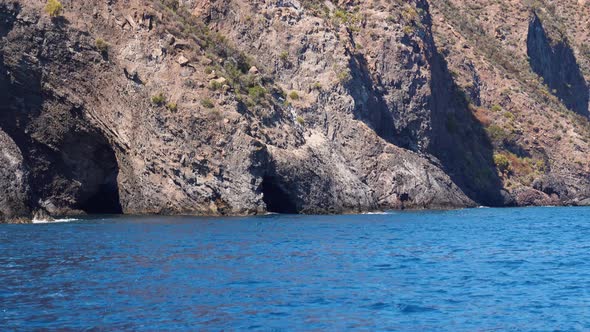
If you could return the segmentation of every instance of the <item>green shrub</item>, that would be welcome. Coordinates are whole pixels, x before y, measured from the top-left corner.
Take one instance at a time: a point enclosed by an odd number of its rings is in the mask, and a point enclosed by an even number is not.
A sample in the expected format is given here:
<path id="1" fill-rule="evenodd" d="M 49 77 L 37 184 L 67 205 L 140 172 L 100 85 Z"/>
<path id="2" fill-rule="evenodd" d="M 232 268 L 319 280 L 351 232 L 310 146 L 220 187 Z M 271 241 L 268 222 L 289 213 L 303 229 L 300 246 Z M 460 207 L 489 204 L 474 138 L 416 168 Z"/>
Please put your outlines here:
<path id="1" fill-rule="evenodd" d="M 176 112 L 178 109 L 178 107 L 176 103 L 168 103 L 166 106 L 166 108 L 172 112 Z"/>
<path id="2" fill-rule="evenodd" d="M 287 51 L 283 51 L 279 56 L 279 59 L 284 62 L 288 60 L 289 54 Z"/>
<path id="3" fill-rule="evenodd" d="M 289 95 L 290 99 L 295 100 L 299 100 L 300 96 L 299 95 L 296 91 L 292 91 Z"/>
<path id="4" fill-rule="evenodd" d="M 406 6 L 403 11 L 402 13 L 402 17 L 407 21 L 416 21 L 420 18 L 419 15 L 418 11 L 413 7 L 409 6 Z"/>
<path id="5" fill-rule="evenodd" d="M 496 125 L 490 125 L 486 130 L 488 134 L 488 135 L 493 142 L 501 143 L 506 140 L 509 136 L 507 132 L 501 127 Z"/>
<path id="6" fill-rule="evenodd" d="M 57 0 L 48 0 L 46 5 L 45 8 L 45 12 L 51 17 L 56 17 L 60 16 L 63 11 L 63 5 Z"/>
<path id="7" fill-rule="evenodd" d="M 211 109 L 215 107 L 215 105 L 211 99 L 209 98 L 205 98 L 201 100 L 201 104 L 203 107 Z"/>
<path id="8" fill-rule="evenodd" d="M 97 38 L 95 44 L 97 49 L 102 53 L 107 53 L 110 45 L 105 41 L 101 38 Z"/>
<path id="9" fill-rule="evenodd" d="M 212 80 L 209 84 L 209 89 L 213 91 L 220 90 L 218 89 L 222 88 L 222 84 L 219 82 L 215 80 Z"/>
<path id="10" fill-rule="evenodd" d="M 502 111 L 502 107 L 498 105 L 493 105 L 491 109 L 492 111 L 496 112 L 500 112 Z"/>
<path id="11" fill-rule="evenodd" d="M 509 120 L 512 121 L 515 119 L 515 115 L 512 113 L 508 111 L 507 111 L 503 113 L 503 116 Z"/>
<path id="12" fill-rule="evenodd" d="M 497 168 L 501 173 L 505 173 L 509 171 L 510 169 L 510 162 L 507 156 L 503 154 L 499 153 L 497 153 L 493 155 L 494 162 Z"/>
<path id="13" fill-rule="evenodd" d="M 304 121 L 303 117 L 299 116 L 296 118 L 296 122 L 300 125 L 304 125 L 305 121 Z"/>
<path id="14" fill-rule="evenodd" d="M 337 26 L 341 24 L 345 25 L 352 30 L 357 30 L 357 26 L 361 21 L 361 17 L 358 12 L 350 12 L 346 10 L 338 8 L 334 11 L 332 19 L 333 24 Z"/>
<path id="15" fill-rule="evenodd" d="M 337 74 L 338 80 L 341 84 L 343 84 L 348 83 L 351 79 L 352 81 L 352 76 L 348 69 L 344 69 Z"/>
<path id="16" fill-rule="evenodd" d="M 344 21 L 346 21 L 348 18 L 348 13 L 345 11 L 341 9 L 336 9 L 334 13 L 334 17 L 339 20 Z"/>
<path id="17" fill-rule="evenodd" d="M 264 98 L 266 94 L 266 89 L 259 85 L 258 85 L 248 88 L 248 94 L 254 101 L 258 102 Z"/>
<path id="18" fill-rule="evenodd" d="M 157 106 L 161 106 L 165 104 L 166 100 L 166 98 L 164 94 L 160 92 L 160 93 L 157 94 L 151 97 L 151 103 Z"/>

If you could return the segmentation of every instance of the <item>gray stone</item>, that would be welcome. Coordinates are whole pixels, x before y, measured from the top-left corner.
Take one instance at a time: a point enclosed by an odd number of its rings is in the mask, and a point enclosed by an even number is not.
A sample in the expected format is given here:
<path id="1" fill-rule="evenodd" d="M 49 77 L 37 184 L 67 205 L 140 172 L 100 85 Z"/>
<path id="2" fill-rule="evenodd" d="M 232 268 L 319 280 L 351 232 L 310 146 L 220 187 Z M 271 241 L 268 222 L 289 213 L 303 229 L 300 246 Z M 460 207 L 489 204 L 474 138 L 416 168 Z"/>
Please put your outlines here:
<path id="1" fill-rule="evenodd" d="M 180 55 L 177 60 L 177 61 L 181 66 L 185 66 L 189 64 L 189 59 L 188 59 L 182 55 Z"/>

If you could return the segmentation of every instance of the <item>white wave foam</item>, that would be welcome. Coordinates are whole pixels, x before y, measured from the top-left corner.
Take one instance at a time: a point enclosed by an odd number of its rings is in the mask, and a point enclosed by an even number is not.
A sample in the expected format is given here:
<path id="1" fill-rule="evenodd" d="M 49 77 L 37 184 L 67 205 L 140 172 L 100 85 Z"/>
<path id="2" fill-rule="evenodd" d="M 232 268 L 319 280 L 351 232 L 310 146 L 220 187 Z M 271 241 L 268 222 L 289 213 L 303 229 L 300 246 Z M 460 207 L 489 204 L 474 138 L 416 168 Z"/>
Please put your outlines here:
<path id="1" fill-rule="evenodd" d="M 52 220 L 42 219 L 33 219 L 32 222 L 34 224 L 41 224 L 56 223 L 60 223 L 71 222 L 79 220 L 80 219 L 70 218 L 65 218 L 61 219 L 56 219 Z"/>

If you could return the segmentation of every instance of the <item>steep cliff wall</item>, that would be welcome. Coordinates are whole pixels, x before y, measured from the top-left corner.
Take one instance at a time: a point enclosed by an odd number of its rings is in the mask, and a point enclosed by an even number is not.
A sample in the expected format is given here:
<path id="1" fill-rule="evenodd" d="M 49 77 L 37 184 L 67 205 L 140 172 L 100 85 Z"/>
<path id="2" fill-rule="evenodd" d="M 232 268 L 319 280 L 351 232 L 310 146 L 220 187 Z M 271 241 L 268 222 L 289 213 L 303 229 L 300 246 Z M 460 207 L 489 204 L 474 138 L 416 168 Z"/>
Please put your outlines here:
<path id="1" fill-rule="evenodd" d="M 489 21 L 480 22 L 470 1 L 266 1 L 256 2 L 237 0 L 213 1 L 63 1 L 63 15 L 51 19 L 43 10 L 44 3 L 1 0 L 0 5 L 0 160 L 5 165 L 0 172 L 0 220 L 30 218 L 35 214 L 66 215 L 88 213 L 256 214 L 268 211 L 295 213 L 335 213 L 404 208 L 447 208 L 483 205 L 587 204 L 590 193 L 588 150 L 589 123 L 571 110 L 583 115 L 584 60 L 576 72 L 576 45 L 553 46 L 536 15 L 513 31 L 514 43 L 529 44 L 530 61 L 518 52 L 510 64 L 510 45 L 490 34 Z M 533 8 L 512 8 L 515 21 L 519 15 L 533 15 Z M 569 65 L 558 65 L 557 57 L 546 53 L 571 56 Z M 542 72 L 544 58 L 552 64 L 551 71 Z"/>

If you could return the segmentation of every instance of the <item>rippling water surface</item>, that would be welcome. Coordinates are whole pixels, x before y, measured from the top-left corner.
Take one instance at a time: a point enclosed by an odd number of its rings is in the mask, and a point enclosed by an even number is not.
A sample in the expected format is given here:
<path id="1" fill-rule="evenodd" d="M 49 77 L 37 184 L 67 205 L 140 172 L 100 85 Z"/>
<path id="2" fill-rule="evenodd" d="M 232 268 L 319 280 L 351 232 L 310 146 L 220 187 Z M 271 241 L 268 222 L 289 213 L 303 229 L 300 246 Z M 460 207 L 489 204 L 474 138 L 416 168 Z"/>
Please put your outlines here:
<path id="1" fill-rule="evenodd" d="M 0 330 L 70 329 L 141 330 L 324 330 L 484 331 L 569 331 L 590 330 L 590 208 L 529 208 L 525 209 L 479 209 L 442 212 L 414 212 L 377 215 L 325 216 L 271 216 L 243 218 L 143 217 L 90 218 L 67 223 L 31 225 L 0 225 Z"/>

